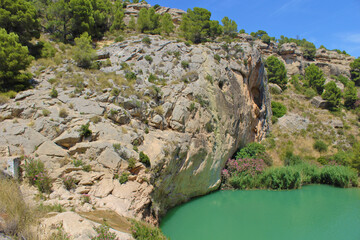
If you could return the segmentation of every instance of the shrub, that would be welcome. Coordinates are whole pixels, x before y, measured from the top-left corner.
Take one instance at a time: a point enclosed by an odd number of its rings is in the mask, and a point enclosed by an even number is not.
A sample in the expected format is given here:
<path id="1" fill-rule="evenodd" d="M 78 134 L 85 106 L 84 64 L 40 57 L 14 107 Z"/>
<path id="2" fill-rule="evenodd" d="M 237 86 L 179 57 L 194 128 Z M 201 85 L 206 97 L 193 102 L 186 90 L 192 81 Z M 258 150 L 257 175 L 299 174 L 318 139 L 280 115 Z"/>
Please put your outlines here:
<path id="1" fill-rule="evenodd" d="M 325 92 L 323 92 L 322 97 L 323 99 L 328 101 L 329 105 L 329 109 L 334 111 L 338 109 L 341 102 L 341 100 L 342 94 L 340 89 L 336 86 L 335 82 L 331 81 L 325 85 Z"/>
<path id="2" fill-rule="evenodd" d="M 134 168 L 136 163 L 136 159 L 132 157 L 128 159 L 128 167 L 129 169 L 133 169 Z"/>
<path id="3" fill-rule="evenodd" d="M 145 57 L 146 58 L 144 59 L 150 63 L 152 63 L 153 60 L 151 56 L 150 55 L 146 55 Z"/>
<path id="4" fill-rule="evenodd" d="M 106 224 L 103 224 L 97 227 L 94 227 L 95 232 L 96 230 L 97 235 L 91 238 L 91 240 L 119 240 L 116 235 L 115 233 L 111 233 L 110 231 L 110 227 Z"/>
<path id="5" fill-rule="evenodd" d="M 317 92 L 312 88 L 307 88 L 304 93 L 304 95 L 305 95 L 307 99 L 311 99 L 317 95 Z"/>
<path id="6" fill-rule="evenodd" d="M 87 164 L 88 165 L 83 165 L 82 168 L 82 170 L 86 172 L 90 172 L 92 169 L 91 165 Z"/>
<path id="7" fill-rule="evenodd" d="M 64 118 L 66 118 L 68 115 L 68 113 L 65 108 L 61 108 L 63 109 L 60 109 L 59 113 L 59 117 Z"/>
<path id="8" fill-rule="evenodd" d="M 137 77 L 135 73 L 133 72 L 126 72 L 125 77 L 127 80 L 131 81 L 132 80 L 136 80 Z"/>
<path id="9" fill-rule="evenodd" d="M 92 131 L 89 128 L 89 123 L 88 123 L 84 125 L 81 125 L 79 132 L 80 137 L 85 137 L 85 138 L 90 136 L 92 135 Z"/>
<path id="10" fill-rule="evenodd" d="M 145 223 L 138 222 L 134 220 L 132 222 L 131 232 L 132 230 L 132 236 L 137 240 L 165 240 L 167 239 L 163 234 L 159 228 L 153 227 Z"/>
<path id="11" fill-rule="evenodd" d="M 149 158 L 145 153 L 141 151 L 139 154 L 139 159 L 141 163 L 142 163 L 147 167 L 149 167 L 151 163 L 150 164 L 150 160 Z"/>
<path id="12" fill-rule="evenodd" d="M 49 116 L 51 112 L 49 110 L 45 109 L 42 110 L 42 115 L 46 117 L 47 116 Z"/>
<path id="13" fill-rule="evenodd" d="M 57 90 L 53 87 L 49 95 L 51 98 L 57 98 L 58 94 Z"/>
<path id="14" fill-rule="evenodd" d="M 344 166 L 327 166 L 322 169 L 322 170 L 320 174 L 320 182 L 326 184 L 333 185 L 339 187 L 346 187 L 357 186 L 358 182 L 358 177 L 356 171 Z"/>
<path id="15" fill-rule="evenodd" d="M 284 165 L 286 166 L 290 166 L 300 164 L 304 161 L 303 160 L 300 156 L 296 155 L 294 155 L 292 151 L 287 151 L 285 154 Z"/>
<path id="16" fill-rule="evenodd" d="M 222 28 L 218 21 L 210 20 L 211 14 L 209 11 L 203 8 L 194 7 L 194 10 L 188 9 L 186 14 L 184 14 L 180 26 L 180 30 L 185 39 L 190 41 L 194 43 L 200 43 L 206 41 L 208 37 L 214 38 L 222 33 Z"/>
<path id="17" fill-rule="evenodd" d="M 148 37 L 144 37 L 142 40 L 142 42 L 148 45 L 152 44 L 151 43 L 151 39 Z"/>
<path id="18" fill-rule="evenodd" d="M 261 177 L 260 181 L 262 185 L 268 188 L 275 189 L 290 189 L 299 188 L 301 185 L 301 177 L 300 172 L 291 167 L 283 167 L 279 168 L 271 168 L 267 169 Z"/>
<path id="19" fill-rule="evenodd" d="M 236 159 L 238 160 L 233 159 L 229 159 L 226 165 L 228 170 L 231 175 L 236 175 L 241 174 L 246 175 L 250 175 L 254 176 L 263 172 L 266 166 L 266 165 L 262 159 L 251 159 L 246 158 L 242 159 Z"/>
<path id="20" fill-rule="evenodd" d="M 181 64 L 184 69 L 188 68 L 189 66 L 189 62 L 187 61 L 182 61 Z"/>
<path id="21" fill-rule="evenodd" d="M 50 58 L 54 57 L 56 52 L 56 48 L 53 47 L 49 42 L 45 42 L 43 45 L 42 49 L 41 50 L 41 57 L 44 58 Z"/>
<path id="22" fill-rule="evenodd" d="M 90 68 L 92 65 L 92 63 L 96 56 L 96 51 L 92 48 L 91 43 L 91 36 L 86 32 L 85 31 L 79 38 L 75 38 L 75 46 L 73 52 L 73 58 L 77 63 L 78 66 L 84 68 Z"/>
<path id="23" fill-rule="evenodd" d="M 353 108 L 355 103 L 357 99 L 357 90 L 354 83 L 353 82 L 349 82 L 345 88 L 344 93 L 344 106 L 348 108 Z"/>
<path id="24" fill-rule="evenodd" d="M 262 145 L 262 144 L 255 142 L 251 143 L 250 143 L 243 148 L 238 151 L 236 155 L 236 159 L 250 158 L 253 159 L 261 159 L 269 166 L 273 165 L 272 164 L 272 160 L 271 158 L 266 152 L 265 146 Z"/>
<path id="25" fill-rule="evenodd" d="M 28 179 L 30 184 L 36 186 L 40 192 L 46 193 L 50 193 L 51 192 L 51 188 L 52 182 L 50 178 L 48 176 L 44 166 L 44 163 L 39 160 L 35 160 L 32 158 L 26 158 L 25 161 L 24 165 L 25 177 L 26 178 Z"/>
<path id="26" fill-rule="evenodd" d="M 273 101 L 271 103 L 272 113 L 273 111 L 273 116 L 277 117 L 278 118 L 279 118 L 285 115 L 287 111 L 287 109 L 282 103 Z"/>
<path id="27" fill-rule="evenodd" d="M 217 62 L 220 62 L 221 58 L 218 54 L 216 54 L 215 53 L 214 58 Z"/>
<path id="28" fill-rule="evenodd" d="M 354 61 L 350 63 L 350 68 L 351 78 L 353 82 L 357 85 L 359 85 L 360 81 L 360 57 L 358 57 L 358 58 L 354 60 Z"/>
<path id="29" fill-rule="evenodd" d="M 72 162 L 75 167 L 79 167 L 84 165 L 82 160 L 80 159 L 73 159 L 73 161 Z"/>
<path id="30" fill-rule="evenodd" d="M 128 176 L 131 175 L 127 172 L 123 172 L 119 178 L 119 182 L 122 184 L 126 183 L 128 180 Z"/>
<path id="31" fill-rule="evenodd" d="M 267 58 L 265 65 L 267 70 L 269 82 L 272 83 L 276 84 L 281 87 L 282 90 L 286 89 L 287 81 L 287 72 L 284 63 L 282 63 L 279 59 L 274 56 L 271 56 Z"/>
<path id="32" fill-rule="evenodd" d="M 76 180 L 72 177 L 71 176 L 67 176 L 67 177 L 62 178 L 64 185 L 67 190 L 70 190 L 76 188 Z"/>
<path id="33" fill-rule="evenodd" d="M 310 64 L 306 69 L 305 67 L 305 80 L 308 82 L 309 86 L 310 87 L 316 90 L 318 94 L 322 94 L 324 87 L 325 80 L 324 75 L 321 69 L 314 64 Z"/>
<path id="34" fill-rule="evenodd" d="M 319 152 L 321 153 L 322 152 L 327 152 L 328 148 L 327 144 L 324 142 L 320 140 L 318 140 L 313 144 L 313 148 Z"/>

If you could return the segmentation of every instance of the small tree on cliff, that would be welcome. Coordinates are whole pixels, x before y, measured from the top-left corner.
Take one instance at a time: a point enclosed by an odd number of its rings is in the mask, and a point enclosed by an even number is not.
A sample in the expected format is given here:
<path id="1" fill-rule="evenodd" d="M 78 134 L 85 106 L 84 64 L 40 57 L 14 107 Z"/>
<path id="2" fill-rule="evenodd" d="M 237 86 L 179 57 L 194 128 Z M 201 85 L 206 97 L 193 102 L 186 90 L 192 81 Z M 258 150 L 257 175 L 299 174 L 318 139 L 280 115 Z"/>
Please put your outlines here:
<path id="1" fill-rule="evenodd" d="M 360 85 L 360 57 L 358 57 L 358 58 L 354 60 L 354 61 L 350 63 L 350 67 L 351 69 L 350 68 L 351 77 L 352 81 L 354 81 L 356 85 Z"/>
<path id="2" fill-rule="evenodd" d="M 309 87 L 310 87 L 317 91 L 318 94 L 322 94 L 324 87 L 325 79 L 322 70 L 314 64 L 310 64 L 305 70 L 305 79 L 308 83 Z"/>
<path id="3" fill-rule="evenodd" d="M 222 28 L 218 21 L 214 21 L 210 20 L 211 14 L 207 9 L 195 7 L 194 10 L 188 9 L 187 14 L 183 15 L 183 19 L 180 26 L 180 30 L 181 30 L 183 35 L 186 39 L 191 41 L 195 43 L 200 43 L 206 41 L 206 39 L 210 37 L 214 38 L 222 33 Z"/>
<path id="4" fill-rule="evenodd" d="M 342 94 L 340 89 L 336 86 L 335 82 L 331 81 L 325 85 L 325 92 L 323 92 L 322 97 L 324 99 L 328 101 L 330 110 L 334 111 L 338 109 L 340 105 Z"/>
<path id="5" fill-rule="evenodd" d="M 285 66 L 279 59 L 274 56 L 271 56 L 267 58 L 265 65 L 267 70 L 269 82 L 279 85 L 283 90 L 286 89 L 287 81 L 288 83 L 287 76 L 287 72 Z"/>
<path id="6" fill-rule="evenodd" d="M 221 22 L 222 22 L 223 26 L 223 30 L 225 35 L 233 36 L 237 34 L 237 25 L 235 21 L 228 18 L 229 17 L 224 17 Z"/>

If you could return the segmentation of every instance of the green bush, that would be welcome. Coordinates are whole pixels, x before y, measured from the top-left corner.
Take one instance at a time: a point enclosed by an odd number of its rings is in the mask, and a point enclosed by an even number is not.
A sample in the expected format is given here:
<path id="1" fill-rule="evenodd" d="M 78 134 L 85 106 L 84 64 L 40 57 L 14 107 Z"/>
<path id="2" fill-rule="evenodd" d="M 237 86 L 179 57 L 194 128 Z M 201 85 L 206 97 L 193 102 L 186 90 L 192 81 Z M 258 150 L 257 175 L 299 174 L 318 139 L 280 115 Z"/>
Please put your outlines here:
<path id="1" fill-rule="evenodd" d="M 52 180 L 49 177 L 46 170 L 45 171 L 44 163 L 39 160 L 35 160 L 31 158 L 26 158 L 25 161 L 24 165 L 25 177 L 26 178 L 28 179 L 30 184 L 36 186 L 40 192 L 45 193 L 50 193 L 51 191 Z"/>
<path id="2" fill-rule="evenodd" d="M 56 48 L 53 47 L 49 42 L 45 42 L 43 45 L 42 49 L 41 50 L 41 57 L 44 58 L 51 58 L 55 56 L 56 52 Z"/>
<path id="3" fill-rule="evenodd" d="M 354 83 L 353 82 L 349 82 L 346 86 L 344 92 L 344 106 L 348 108 L 353 108 L 355 103 L 357 99 L 357 90 Z"/>
<path id="4" fill-rule="evenodd" d="M 89 128 L 89 123 L 82 125 L 81 126 L 79 131 L 80 137 L 85 137 L 85 138 L 90 136 L 92 135 L 92 131 Z"/>
<path id="5" fill-rule="evenodd" d="M 214 20 L 210 20 L 211 14 L 209 11 L 203 8 L 194 7 L 193 10 L 189 9 L 187 10 L 187 14 L 183 15 L 182 21 L 180 26 L 180 30 L 185 39 L 197 44 L 198 43 L 205 42 L 209 38 L 214 38 L 222 34 L 222 28 L 219 23 L 219 22 Z"/>
<path id="6" fill-rule="evenodd" d="M 340 89 L 336 86 L 335 82 L 331 81 L 325 85 L 325 92 L 323 92 L 322 97 L 323 99 L 328 101 L 329 105 L 329 109 L 333 111 L 337 110 L 339 108 L 341 101 L 342 94 Z"/>
<path id="7" fill-rule="evenodd" d="M 279 167 L 277 168 L 270 168 L 266 170 L 265 171 L 261 176 L 261 177 L 260 181 L 262 185 L 268 188 L 275 189 L 295 189 L 300 187 L 301 185 L 301 177 L 300 172 L 295 169 L 291 167 Z"/>
<path id="8" fill-rule="evenodd" d="M 152 44 L 151 43 L 151 39 L 148 37 L 144 37 L 142 40 L 142 42 L 148 45 Z"/>
<path id="9" fill-rule="evenodd" d="M 215 53 L 214 58 L 217 62 L 220 62 L 221 58 L 218 54 L 216 54 Z"/>
<path id="10" fill-rule="evenodd" d="M 55 87 L 53 87 L 49 95 L 51 98 L 57 98 L 58 94 L 57 89 L 56 91 Z"/>
<path id="11" fill-rule="evenodd" d="M 304 161 L 303 160 L 300 156 L 296 155 L 294 155 L 292 151 L 287 151 L 285 154 L 284 165 L 287 166 L 291 166 L 300 164 Z"/>
<path id="12" fill-rule="evenodd" d="M 351 78 L 353 82 L 357 85 L 359 85 L 360 83 L 360 57 L 358 57 L 358 58 L 354 60 L 354 61 L 350 63 L 350 68 Z"/>
<path id="13" fill-rule="evenodd" d="M 286 89 L 287 81 L 288 83 L 287 76 L 287 72 L 284 63 L 282 63 L 279 59 L 274 56 L 267 57 L 265 65 L 267 70 L 269 82 L 272 83 L 276 84 L 281 87 L 282 90 Z"/>
<path id="14" fill-rule="evenodd" d="M 150 160 L 149 158 L 145 153 L 141 151 L 139 154 L 139 159 L 141 163 L 142 163 L 147 167 L 149 167 L 151 163 L 150 164 Z"/>
<path id="15" fill-rule="evenodd" d="M 76 188 L 76 181 L 73 177 L 70 176 L 62 178 L 64 185 L 67 190 L 70 190 Z"/>
<path id="16" fill-rule="evenodd" d="M 322 152 L 327 152 L 328 148 L 327 144 L 324 142 L 320 140 L 318 140 L 313 144 L 313 148 L 319 152 L 321 153 Z"/>
<path id="17" fill-rule="evenodd" d="M 91 68 L 93 64 L 92 63 L 96 56 L 96 52 L 92 47 L 91 42 L 92 44 L 91 37 L 87 34 L 89 33 L 85 32 L 79 38 L 75 38 L 75 46 L 73 52 L 73 58 L 77 63 L 78 66 L 84 68 Z"/>
<path id="18" fill-rule="evenodd" d="M 127 172 L 123 172 L 119 178 L 120 185 L 121 184 L 123 184 L 127 182 L 128 180 L 128 176 L 131 175 Z"/>
<path id="19" fill-rule="evenodd" d="M 29 81 L 32 77 L 31 73 L 23 72 L 29 66 L 33 59 L 33 57 L 29 55 L 28 47 L 22 46 L 19 42 L 19 37 L 14 33 L 7 33 L 6 30 L 1 28 L 1 19 L 2 21 L 1 11 L 2 9 L 0 7 L 0 54 L 1 58 L 0 71 L 0 91 L 6 91 L 12 89 L 16 91 L 23 90 L 29 86 Z"/>
<path id="20" fill-rule="evenodd" d="M 306 69 L 305 67 L 305 79 L 308 83 L 309 87 L 310 87 L 316 90 L 318 94 L 322 94 L 324 87 L 325 80 L 324 75 L 321 69 L 314 64 L 310 64 Z"/>
<path id="21" fill-rule="evenodd" d="M 266 150 L 265 151 L 265 147 L 261 144 L 256 142 L 253 142 L 248 144 L 243 148 L 242 148 L 238 151 L 236 155 L 236 159 L 250 158 L 255 159 L 264 154 Z"/>
<path id="22" fill-rule="evenodd" d="M 271 103 L 272 113 L 273 111 L 273 116 L 277 117 L 278 118 L 279 118 L 285 115 L 287 111 L 287 109 L 282 103 L 273 101 Z"/>
<path id="23" fill-rule="evenodd" d="M 146 55 L 145 57 L 146 58 L 144 59 L 150 63 L 152 63 L 153 60 L 151 56 L 150 55 Z"/>
<path id="24" fill-rule="evenodd" d="M 233 187 L 237 189 L 251 189 L 260 187 L 259 182 L 259 176 L 246 175 L 242 174 L 241 175 L 237 175 L 230 177 L 229 182 L 229 184 Z"/>
<path id="25" fill-rule="evenodd" d="M 188 68 L 189 66 L 189 62 L 187 61 L 182 61 L 181 64 L 184 69 Z"/>
<path id="26" fill-rule="evenodd" d="M 146 223 L 136 222 L 138 221 L 133 220 L 132 223 L 131 232 L 132 230 L 132 236 L 137 240 L 165 240 L 167 239 L 163 234 L 159 228 L 153 227 Z"/>
<path id="27" fill-rule="evenodd" d="M 346 187 L 357 186 L 358 182 L 358 176 L 356 172 L 356 171 L 344 166 L 327 166 L 322 169 L 320 176 L 320 182 L 324 184 L 335 185 L 333 186 L 342 187 Z"/>
<path id="28" fill-rule="evenodd" d="M 305 95 L 307 99 L 311 99 L 317 95 L 317 92 L 312 88 L 307 88 L 304 93 L 304 95 Z"/>
<path id="29" fill-rule="evenodd" d="M 135 73 L 133 72 L 126 72 L 125 77 L 127 80 L 131 81 L 132 80 L 136 80 L 137 77 Z"/>
<path id="30" fill-rule="evenodd" d="M 266 147 L 261 144 L 256 142 L 254 142 L 247 144 L 245 147 L 240 149 L 237 153 L 235 157 L 237 159 L 243 159 L 247 158 L 252 159 L 261 159 L 269 166 L 273 165 L 272 164 L 272 159 L 267 153 L 265 148 Z"/>
<path id="31" fill-rule="evenodd" d="M 115 233 L 111 233 L 110 231 L 110 227 L 106 224 L 103 224 L 97 227 L 94 227 L 94 229 L 96 232 L 97 233 L 96 236 L 92 237 L 91 240 L 118 240 L 117 235 Z"/>

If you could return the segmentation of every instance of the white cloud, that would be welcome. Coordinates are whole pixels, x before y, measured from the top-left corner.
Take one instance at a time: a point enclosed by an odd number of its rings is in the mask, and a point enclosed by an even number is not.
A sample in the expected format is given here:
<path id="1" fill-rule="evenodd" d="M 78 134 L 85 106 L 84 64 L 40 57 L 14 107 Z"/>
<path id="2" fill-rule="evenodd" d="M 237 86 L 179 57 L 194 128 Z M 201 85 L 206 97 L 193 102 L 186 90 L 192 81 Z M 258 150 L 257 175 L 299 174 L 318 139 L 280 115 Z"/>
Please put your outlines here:
<path id="1" fill-rule="evenodd" d="M 344 36 L 344 41 L 349 42 L 356 43 L 360 44 L 360 33 L 357 33 L 353 34 L 348 34 Z"/>

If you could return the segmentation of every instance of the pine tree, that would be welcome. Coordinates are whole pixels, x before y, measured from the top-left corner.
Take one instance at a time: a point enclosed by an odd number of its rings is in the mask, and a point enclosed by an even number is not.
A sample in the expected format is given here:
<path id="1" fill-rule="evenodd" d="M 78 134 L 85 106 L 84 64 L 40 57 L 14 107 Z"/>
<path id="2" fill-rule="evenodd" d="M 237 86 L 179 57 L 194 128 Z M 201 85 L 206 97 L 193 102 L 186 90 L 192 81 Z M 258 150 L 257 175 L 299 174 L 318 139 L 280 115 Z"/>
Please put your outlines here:
<path id="1" fill-rule="evenodd" d="M 314 89 L 320 94 L 323 92 L 325 80 L 323 73 L 319 67 L 318 67 L 314 64 L 310 64 L 305 70 L 305 80 L 307 80 L 309 85 L 309 87 L 311 87 Z"/>
<path id="2" fill-rule="evenodd" d="M 163 33 L 167 35 L 168 35 L 172 32 L 173 32 L 175 27 L 172 20 L 171 15 L 169 13 L 165 13 L 161 18 L 161 29 L 162 33 Z"/>
<path id="3" fill-rule="evenodd" d="M 29 84 L 29 79 L 31 78 L 31 74 L 23 72 L 30 64 L 33 59 L 29 54 L 28 48 L 20 44 L 18 35 L 14 33 L 10 33 L 8 34 L 6 30 L 2 28 L 0 28 L 0 87 L 2 91 L 12 89 L 17 90 L 24 90 Z"/>
<path id="4" fill-rule="evenodd" d="M 225 35 L 229 35 L 232 36 L 236 35 L 237 31 L 237 25 L 235 21 L 228 18 L 229 17 L 224 17 L 221 22 L 222 22 L 223 26 L 223 30 Z"/>
<path id="5" fill-rule="evenodd" d="M 271 57 L 268 57 L 265 64 L 267 71 L 269 82 L 272 83 L 276 84 L 282 88 L 283 90 L 286 89 L 287 81 L 288 83 L 287 76 L 287 72 L 284 63 L 282 63 L 279 59 L 274 56 L 269 56 Z"/>

